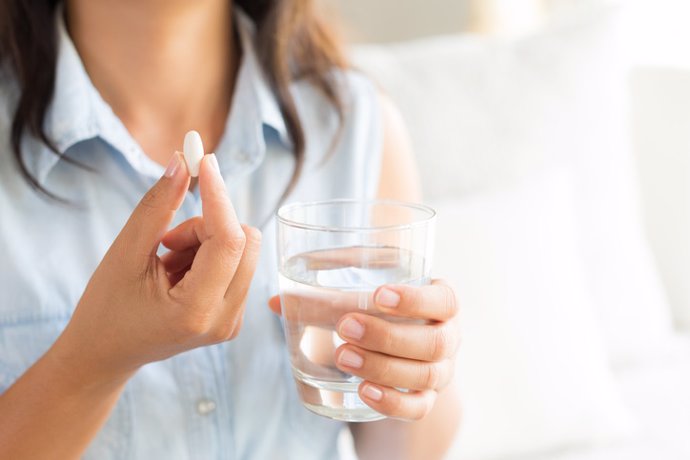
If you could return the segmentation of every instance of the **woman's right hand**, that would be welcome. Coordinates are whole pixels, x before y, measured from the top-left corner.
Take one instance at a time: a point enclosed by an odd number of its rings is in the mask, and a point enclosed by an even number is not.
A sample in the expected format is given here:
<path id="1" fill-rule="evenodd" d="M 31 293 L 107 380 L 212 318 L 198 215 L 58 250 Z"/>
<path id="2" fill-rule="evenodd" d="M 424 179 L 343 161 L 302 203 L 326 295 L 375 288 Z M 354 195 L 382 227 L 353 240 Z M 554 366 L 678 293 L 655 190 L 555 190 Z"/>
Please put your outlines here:
<path id="1" fill-rule="evenodd" d="M 126 379 L 144 364 L 163 359 L 193 348 L 235 338 L 241 326 L 246 297 L 257 262 L 260 246 L 260 232 L 254 228 L 240 225 L 220 174 L 215 154 L 206 155 L 201 163 L 199 183 L 203 215 L 184 222 L 171 231 L 167 230 L 189 187 L 190 179 L 182 154 L 176 153 L 162 178 L 149 191 L 139 204 L 95 271 L 67 327 L 50 352 L 82 383 L 107 383 Z M 172 251 L 160 258 L 156 254 L 161 242 Z"/>

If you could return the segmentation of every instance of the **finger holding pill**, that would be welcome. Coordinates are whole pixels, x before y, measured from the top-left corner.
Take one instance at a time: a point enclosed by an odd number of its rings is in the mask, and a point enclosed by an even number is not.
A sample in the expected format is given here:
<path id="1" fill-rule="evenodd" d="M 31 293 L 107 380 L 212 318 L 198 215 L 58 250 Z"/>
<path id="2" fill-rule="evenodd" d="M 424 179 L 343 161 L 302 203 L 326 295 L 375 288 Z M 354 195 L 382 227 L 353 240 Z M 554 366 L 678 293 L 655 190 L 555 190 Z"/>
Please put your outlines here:
<path id="1" fill-rule="evenodd" d="M 176 152 L 162 176 L 141 201 L 95 271 L 71 318 L 66 339 L 69 351 L 93 348 L 94 338 L 107 336 L 112 338 L 81 360 L 91 362 L 98 373 L 97 379 L 110 379 L 112 375 L 124 375 L 148 363 L 161 360 L 190 349 L 234 339 L 241 328 L 247 297 L 260 252 L 261 239 L 259 230 L 239 223 L 214 153 L 205 154 L 200 134 L 191 130 L 184 138 L 184 153 Z M 197 176 L 201 213 L 183 222 L 171 231 L 167 229 L 186 198 L 190 183 L 190 175 Z M 161 242 L 170 251 L 158 257 Z"/>

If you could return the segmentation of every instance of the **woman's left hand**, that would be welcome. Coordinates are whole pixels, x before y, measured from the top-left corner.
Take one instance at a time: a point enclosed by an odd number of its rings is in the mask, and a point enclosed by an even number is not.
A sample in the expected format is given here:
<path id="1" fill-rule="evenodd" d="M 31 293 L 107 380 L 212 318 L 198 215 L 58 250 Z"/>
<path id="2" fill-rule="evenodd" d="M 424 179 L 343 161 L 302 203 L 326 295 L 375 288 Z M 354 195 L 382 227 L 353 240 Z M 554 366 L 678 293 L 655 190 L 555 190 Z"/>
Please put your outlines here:
<path id="1" fill-rule="evenodd" d="M 425 324 L 405 322 L 394 322 L 365 313 L 355 312 L 344 314 L 335 327 L 339 335 L 346 342 L 336 350 L 336 365 L 343 371 L 356 375 L 364 380 L 359 387 L 359 394 L 363 401 L 378 412 L 390 417 L 418 421 L 432 410 L 438 392 L 451 382 L 455 366 L 455 358 L 459 343 L 458 307 L 455 294 L 451 287 L 441 280 L 435 280 L 427 286 L 387 285 L 379 287 L 374 294 L 375 308 L 386 315 L 407 319 L 424 320 Z M 275 311 L 280 312 L 279 298 L 273 297 L 269 303 Z M 402 392 L 398 388 L 411 391 Z"/>

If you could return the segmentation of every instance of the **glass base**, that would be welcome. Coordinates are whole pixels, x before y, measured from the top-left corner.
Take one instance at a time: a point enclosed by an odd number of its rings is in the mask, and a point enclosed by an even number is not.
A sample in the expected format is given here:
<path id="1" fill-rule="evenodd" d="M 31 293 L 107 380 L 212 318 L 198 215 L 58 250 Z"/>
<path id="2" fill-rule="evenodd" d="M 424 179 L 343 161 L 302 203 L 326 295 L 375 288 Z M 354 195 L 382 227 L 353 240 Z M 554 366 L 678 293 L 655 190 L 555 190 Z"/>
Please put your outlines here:
<path id="1" fill-rule="evenodd" d="M 349 422 L 366 422 L 384 419 L 385 416 L 377 412 L 362 401 L 357 392 L 359 382 L 334 382 L 315 379 L 293 368 L 297 388 L 304 406 L 309 410 L 319 415 L 338 420 Z"/>

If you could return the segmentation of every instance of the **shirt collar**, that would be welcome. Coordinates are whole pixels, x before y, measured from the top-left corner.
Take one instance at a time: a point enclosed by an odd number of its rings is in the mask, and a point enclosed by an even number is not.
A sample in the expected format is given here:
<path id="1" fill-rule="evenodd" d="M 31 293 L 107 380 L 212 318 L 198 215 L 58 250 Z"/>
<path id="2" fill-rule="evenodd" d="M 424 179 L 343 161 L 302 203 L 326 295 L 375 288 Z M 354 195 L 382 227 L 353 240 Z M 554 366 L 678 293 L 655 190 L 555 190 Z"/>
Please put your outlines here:
<path id="1" fill-rule="evenodd" d="M 26 139 L 29 155 L 27 162 L 39 183 L 43 183 L 51 170 L 73 145 L 90 139 L 101 138 L 120 152 L 135 170 L 146 176 L 159 177 L 164 169 L 146 155 L 93 85 L 66 29 L 63 12 L 60 7 L 57 12 L 58 46 L 54 97 L 47 110 L 44 122 L 45 133 L 54 143 L 58 151 L 56 156 L 34 137 Z M 225 132 L 216 151 L 221 169 L 226 173 L 239 173 L 259 164 L 264 157 L 266 148 L 264 133 L 265 127 L 275 130 L 284 146 L 291 147 L 290 139 L 274 93 L 266 79 L 259 62 L 255 47 L 256 33 L 254 24 L 244 12 L 235 6 L 235 22 L 242 52 L 242 59 L 237 73 L 231 109 L 226 123 Z"/>
<path id="2" fill-rule="evenodd" d="M 264 127 L 274 129 L 284 146 L 291 147 L 291 141 L 275 95 L 267 81 L 256 53 L 256 32 L 254 23 L 241 9 L 235 6 L 235 22 L 242 51 L 242 61 L 237 74 L 232 103 L 224 134 L 215 153 L 218 157 L 221 170 L 225 172 L 239 172 L 238 168 L 244 170 L 246 166 L 258 164 L 263 158 L 266 149 L 264 133 Z"/>

